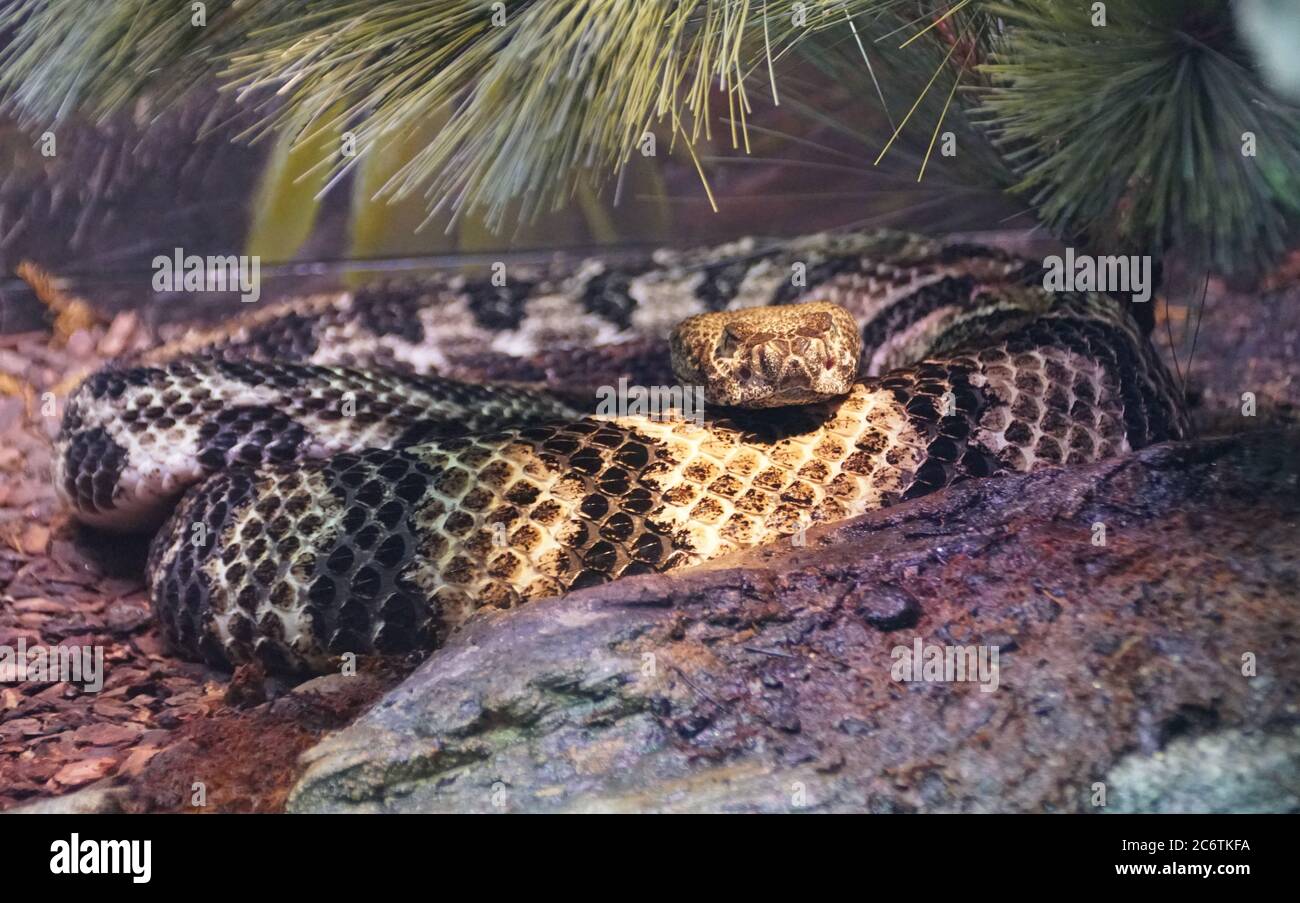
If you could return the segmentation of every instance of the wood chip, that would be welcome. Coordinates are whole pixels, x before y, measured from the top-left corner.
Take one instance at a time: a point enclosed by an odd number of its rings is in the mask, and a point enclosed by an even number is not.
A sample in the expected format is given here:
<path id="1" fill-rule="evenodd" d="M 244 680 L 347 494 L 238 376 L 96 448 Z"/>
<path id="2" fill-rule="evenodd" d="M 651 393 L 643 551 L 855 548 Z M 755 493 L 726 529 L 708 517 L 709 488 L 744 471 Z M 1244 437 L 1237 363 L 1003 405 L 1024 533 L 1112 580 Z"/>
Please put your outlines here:
<path id="1" fill-rule="evenodd" d="M 153 757 L 162 750 L 156 747 L 146 746 L 139 746 L 132 750 L 119 768 L 117 773 L 119 777 L 133 778 L 138 776 Z"/>
<path id="2" fill-rule="evenodd" d="M 118 724 L 107 722 L 99 722 L 82 726 L 75 731 L 73 736 L 74 742 L 81 745 L 104 746 L 115 746 L 131 742 L 137 739 L 144 732 L 138 725 Z"/>
<path id="3" fill-rule="evenodd" d="M 80 786 L 101 779 L 114 769 L 117 763 L 116 757 L 104 756 L 69 763 L 58 770 L 52 778 L 53 783 L 65 788 Z"/>
<path id="4" fill-rule="evenodd" d="M 128 343 L 135 335 L 139 322 L 138 318 L 135 313 L 127 311 L 116 315 L 98 346 L 99 355 L 106 358 L 119 356 L 126 348 Z"/>
<path id="5" fill-rule="evenodd" d="M 50 537 L 50 529 L 42 524 L 32 523 L 27 526 L 22 535 L 19 543 L 22 551 L 33 556 L 44 554 L 48 545 Z"/>
<path id="6" fill-rule="evenodd" d="M 15 600 L 12 604 L 13 609 L 18 612 L 36 612 L 48 614 L 66 614 L 69 606 L 41 596 L 23 599 Z"/>
<path id="7" fill-rule="evenodd" d="M 36 737 L 50 733 L 38 718 L 19 718 L 0 725 L 0 736 L 7 740 L 25 737 Z"/>

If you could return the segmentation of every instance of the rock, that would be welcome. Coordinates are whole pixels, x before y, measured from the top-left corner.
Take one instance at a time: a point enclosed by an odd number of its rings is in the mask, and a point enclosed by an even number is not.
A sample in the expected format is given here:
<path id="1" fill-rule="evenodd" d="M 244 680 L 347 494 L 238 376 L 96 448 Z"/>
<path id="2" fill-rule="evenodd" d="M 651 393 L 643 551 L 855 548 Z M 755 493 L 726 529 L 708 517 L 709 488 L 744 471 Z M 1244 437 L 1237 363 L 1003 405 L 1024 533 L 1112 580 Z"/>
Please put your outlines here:
<path id="1" fill-rule="evenodd" d="M 1263 431 L 1247 436 L 1157 447 L 1102 465 L 982 481 L 809 533 L 807 547 L 771 546 L 687 571 L 629 579 L 474 620 L 359 720 L 310 749 L 288 807 L 294 811 L 1090 811 L 1094 783 L 1112 781 L 1111 803 L 1137 811 L 1293 807 L 1300 738 L 1269 727 L 1291 721 L 1299 687 L 1300 433 Z M 918 659 L 912 683 L 898 680 L 917 645 L 953 657 L 970 649 L 968 680 L 931 681 Z M 1219 772 L 1245 791 L 1197 799 L 1211 772 L 1195 773 L 1197 755 L 1177 752 L 1201 741 L 1218 750 Z M 907 604 L 870 608 L 870 587 L 897 587 L 916 605 L 915 625 L 894 627 Z M 1179 772 L 1151 764 L 1162 756 L 1186 763 Z M 1268 738 L 1247 751 L 1229 737 Z M 1107 524 L 1105 545 L 1093 545 L 1096 522 Z"/>
<path id="2" fill-rule="evenodd" d="M 882 631 L 896 630 L 914 627 L 918 621 L 921 613 L 916 600 L 905 592 L 895 587 L 884 586 L 864 588 L 858 593 L 858 612 L 872 627 Z"/>
<path id="3" fill-rule="evenodd" d="M 96 785 L 57 797 L 39 800 L 8 810 L 13 814 L 34 814 L 41 815 L 64 814 L 77 815 L 110 814 L 122 812 L 121 802 L 127 793 L 127 788 L 102 786 Z"/>
<path id="4" fill-rule="evenodd" d="M 1103 779 L 1107 787 L 1106 812 L 1215 813 L 1296 812 L 1300 807 L 1300 727 L 1287 730 L 1245 732 L 1233 729 L 1192 739 L 1176 739 L 1157 755 L 1137 754 L 1123 758 Z"/>
<path id="5" fill-rule="evenodd" d="M 349 675 L 335 672 L 321 675 L 303 682 L 294 687 L 291 692 L 295 695 L 306 695 L 315 694 L 328 695 L 346 692 L 357 679 L 358 675 Z"/>
<path id="6" fill-rule="evenodd" d="M 114 633 L 121 634 L 130 633 L 150 622 L 152 615 L 147 603 L 143 600 L 129 601 L 120 600 L 111 604 L 106 613 L 106 627 Z"/>

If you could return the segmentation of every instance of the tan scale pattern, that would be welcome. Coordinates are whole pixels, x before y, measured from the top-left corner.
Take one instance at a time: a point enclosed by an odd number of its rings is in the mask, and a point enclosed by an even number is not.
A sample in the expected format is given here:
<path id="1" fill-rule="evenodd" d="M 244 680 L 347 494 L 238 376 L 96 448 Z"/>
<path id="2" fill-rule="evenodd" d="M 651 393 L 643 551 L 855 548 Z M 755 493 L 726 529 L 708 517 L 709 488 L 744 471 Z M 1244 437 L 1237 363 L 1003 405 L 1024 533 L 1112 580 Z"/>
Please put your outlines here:
<path id="1" fill-rule="evenodd" d="M 977 441 L 994 452 L 1008 469 L 1024 472 L 1038 466 L 1088 463 L 1129 451 L 1119 391 L 1114 379 L 1096 362 L 1057 348 L 1043 348 L 1011 355 L 1003 346 L 978 352 L 986 387 L 1003 402 L 990 408 L 981 421 Z"/>
<path id="2" fill-rule="evenodd" d="M 481 606 L 511 607 L 524 601 L 626 576 L 687 565 L 881 506 L 903 496 L 926 445 L 902 414 L 894 393 L 858 383 L 845 399 L 773 418 L 712 422 L 588 419 L 441 442 L 404 451 L 368 451 L 349 464 L 365 497 L 340 498 L 339 460 L 219 475 L 184 501 L 155 550 L 155 600 L 176 640 L 222 662 L 260 658 L 273 667 L 316 669 L 338 653 L 397 649 L 383 641 L 385 597 L 369 594 L 355 582 L 385 543 L 403 544 L 402 554 L 377 566 L 376 584 L 402 585 L 420 630 L 405 632 L 431 644 Z M 312 595 L 320 562 L 340 540 L 351 551 L 329 594 Z M 189 540 L 196 522 L 212 525 L 212 544 L 198 551 Z M 397 506 L 402 479 L 418 472 L 419 497 Z M 324 623 L 351 605 L 347 629 Z M 402 476 L 380 472 L 402 459 Z"/>

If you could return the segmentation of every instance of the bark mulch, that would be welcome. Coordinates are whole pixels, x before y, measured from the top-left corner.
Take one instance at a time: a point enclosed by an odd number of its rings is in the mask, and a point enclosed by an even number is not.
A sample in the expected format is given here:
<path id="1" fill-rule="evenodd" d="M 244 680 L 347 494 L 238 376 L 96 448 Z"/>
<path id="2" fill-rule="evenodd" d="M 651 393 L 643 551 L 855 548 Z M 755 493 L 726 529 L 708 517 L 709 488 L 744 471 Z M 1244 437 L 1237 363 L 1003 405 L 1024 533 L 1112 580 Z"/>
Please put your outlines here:
<path id="1" fill-rule="evenodd" d="M 401 663 L 365 663 L 359 676 L 317 679 L 297 688 L 252 671 L 233 676 L 170 656 L 152 616 L 142 576 L 146 540 L 99 535 L 77 528 L 59 508 L 51 478 L 51 438 L 56 435 L 68 391 L 108 359 L 152 341 L 130 312 L 103 323 L 91 317 L 67 329 L 0 336 L 0 646 L 14 651 L 0 667 L 0 809 L 94 785 L 122 787 L 115 804 L 132 811 L 278 811 L 298 769 L 296 757 L 326 730 L 341 726 L 406 672 Z M 103 650 L 102 688 L 93 693 L 81 683 L 33 679 L 12 660 L 17 651 L 60 646 Z"/>

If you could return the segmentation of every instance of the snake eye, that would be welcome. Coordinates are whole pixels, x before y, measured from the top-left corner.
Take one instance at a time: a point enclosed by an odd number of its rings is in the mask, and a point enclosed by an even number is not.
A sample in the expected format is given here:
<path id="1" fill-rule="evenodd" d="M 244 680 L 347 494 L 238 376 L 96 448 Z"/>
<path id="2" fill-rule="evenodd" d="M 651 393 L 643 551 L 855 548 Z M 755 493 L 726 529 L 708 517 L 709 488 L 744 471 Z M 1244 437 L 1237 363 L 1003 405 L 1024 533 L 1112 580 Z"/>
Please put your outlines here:
<path id="1" fill-rule="evenodd" d="M 829 371 L 833 369 L 834 365 L 834 360 L 829 356 L 824 359 L 824 368 Z"/>
<path id="2" fill-rule="evenodd" d="M 723 358 L 736 357 L 745 340 L 741 331 L 729 325 L 723 332 L 719 339 L 717 349 L 717 356 Z"/>
<path id="3" fill-rule="evenodd" d="M 739 369 L 738 374 L 741 380 L 747 381 L 751 379 L 752 375 L 752 371 L 748 365 L 742 365 Z"/>

